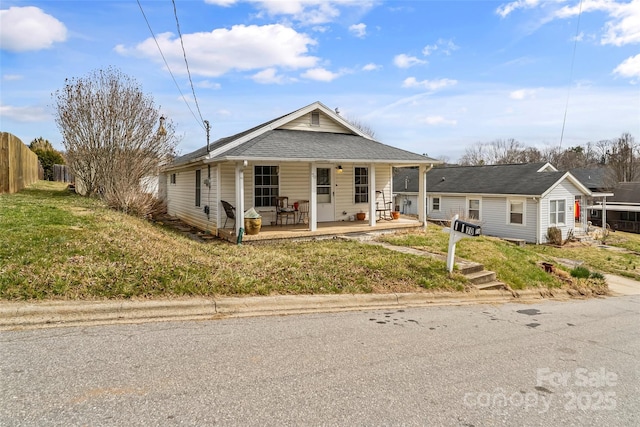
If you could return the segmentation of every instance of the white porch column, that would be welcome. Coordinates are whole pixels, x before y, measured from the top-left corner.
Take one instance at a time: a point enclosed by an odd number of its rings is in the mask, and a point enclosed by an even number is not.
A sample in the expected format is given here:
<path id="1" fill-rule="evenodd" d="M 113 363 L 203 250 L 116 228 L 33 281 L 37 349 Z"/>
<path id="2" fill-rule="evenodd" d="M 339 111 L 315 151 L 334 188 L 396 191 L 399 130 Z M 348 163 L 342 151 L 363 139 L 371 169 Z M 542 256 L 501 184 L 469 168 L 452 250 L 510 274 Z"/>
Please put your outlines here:
<path id="1" fill-rule="evenodd" d="M 602 210 L 602 221 L 603 237 L 605 236 L 606 232 L 606 224 L 607 226 L 606 219 L 606 196 L 603 197 Z"/>
<path id="2" fill-rule="evenodd" d="M 418 218 L 423 224 L 423 231 L 427 231 L 427 214 L 426 209 L 427 205 L 426 196 L 426 169 L 425 165 L 419 165 L 419 182 L 418 209 Z"/>
<path id="3" fill-rule="evenodd" d="M 310 195 L 309 204 L 309 230 L 313 232 L 317 230 L 317 166 L 315 163 L 311 163 L 310 172 L 310 187 L 309 191 Z"/>
<path id="4" fill-rule="evenodd" d="M 371 162 L 368 166 L 369 172 L 369 225 L 372 227 L 376 225 L 376 187 L 375 164 Z"/>
<path id="5" fill-rule="evenodd" d="M 245 210 L 244 199 L 244 167 L 243 162 L 236 163 L 235 174 L 236 212 L 236 219 L 235 226 L 236 236 L 239 236 L 240 228 L 244 228 L 244 214 Z"/>

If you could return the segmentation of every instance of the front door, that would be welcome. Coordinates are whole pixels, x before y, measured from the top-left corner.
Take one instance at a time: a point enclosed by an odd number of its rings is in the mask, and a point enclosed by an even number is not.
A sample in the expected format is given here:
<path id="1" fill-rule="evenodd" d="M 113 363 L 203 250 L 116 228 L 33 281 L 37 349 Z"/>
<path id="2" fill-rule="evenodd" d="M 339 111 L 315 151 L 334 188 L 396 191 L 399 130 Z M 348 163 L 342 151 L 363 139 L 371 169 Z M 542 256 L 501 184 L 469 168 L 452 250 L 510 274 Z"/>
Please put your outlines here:
<path id="1" fill-rule="evenodd" d="M 334 193 L 332 183 L 332 174 L 333 168 L 331 167 L 319 166 L 316 170 L 317 184 L 316 182 L 317 202 L 317 222 L 330 222 L 335 220 L 334 199 Z"/>

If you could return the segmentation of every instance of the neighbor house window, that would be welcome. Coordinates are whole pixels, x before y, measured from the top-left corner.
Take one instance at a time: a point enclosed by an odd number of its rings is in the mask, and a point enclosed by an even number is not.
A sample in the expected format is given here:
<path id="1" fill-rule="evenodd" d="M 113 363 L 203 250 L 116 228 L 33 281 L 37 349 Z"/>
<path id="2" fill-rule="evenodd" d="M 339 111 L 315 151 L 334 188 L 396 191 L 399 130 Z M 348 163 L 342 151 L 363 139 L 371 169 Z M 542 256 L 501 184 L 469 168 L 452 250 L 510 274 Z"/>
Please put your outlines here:
<path id="1" fill-rule="evenodd" d="M 473 219 L 478 220 L 480 219 L 480 199 L 468 199 L 468 215 L 469 219 Z"/>
<path id="2" fill-rule="evenodd" d="M 354 189 L 355 199 L 355 203 L 369 203 L 369 189 L 368 168 L 364 167 L 354 167 L 354 181 L 355 185 Z"/>
<path id="3" fill-rule="evenodd" d="M 525 204 L 523 200 L 509 200 L 508 203 L 509 212 L 509 216 L 508 223 L 513 224 L 524 225 L 524 208 Z"/>
<path id="4" fill-rule="evenodd" d="M 550 224 L 565 224 L 566 204 L 566 200 L 550 200 L 550 206 L 549 210 L 550 212 L 550 216 L 549 220 Z"/>
<path id="5" fill-rule="evenodd" d="M 271 207 L 276 205 L 275 199 L 279 194 L 279 170 L 278 166 L 254 166 L 254 203 L 255 207 Z"/>
<path id="6" fill-rule="evenodd" d="M 311 124 L 314 126 L 319 126 L 320 124 L 320 113 L 318 112 L 312 112 L 311 115 Z"/>
<path id="7" fill-rule="evenodd" d="M 201 170 L 196 170 L 195 173 L 195 206 L 200 208 L 201 204 Z"/>
<path id="8" fill-rule="evenodd" d="M 174 184 L 175 186 L 176 182 L 176 173 L 174 173 L 170 175 L 170 184 Z"/>
<path id="9" fill-rule="evenodd" d="M 432 199 L 432 211 L 436 212 L 439 211 L 440 211 L 440 197 L 438 196 L 434 196 Z"/>

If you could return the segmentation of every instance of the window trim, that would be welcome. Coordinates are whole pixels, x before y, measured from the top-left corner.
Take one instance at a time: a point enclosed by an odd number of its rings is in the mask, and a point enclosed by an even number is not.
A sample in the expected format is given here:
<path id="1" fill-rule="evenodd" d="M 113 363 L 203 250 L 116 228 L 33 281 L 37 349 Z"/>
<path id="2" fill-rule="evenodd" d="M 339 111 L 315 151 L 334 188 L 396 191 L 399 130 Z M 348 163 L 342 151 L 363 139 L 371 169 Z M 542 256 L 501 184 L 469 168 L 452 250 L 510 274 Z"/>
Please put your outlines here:
<path id="1" fill-rule="evenodd" d="M 520 226 L 522 227 L 526 226 L 526 205 L 527 207 L 526 199 L 518 198 L 507 198 L 506 205 L 506 225 Z M 511 216 L 512 212 L 511 209 L 514 202 L 518 203 L 522 203 L 522 223 L 511 222 Z"/>
<path id="2" fill-rule="evenodd" d="M 254 206 L 257 208 L 265 208 L 275 210 L 276 206 L 275 198 L 279 196 L 280 178 L 280 166 L 276 164 L 255 164 L 253 170 L 253 194 Z M 275 168 L 275 173 L 271 173 L 268 176 L 277 178 L 277 185 L 272 184 L 268 185 L 261 184 L 261 185 L 256 184 L 256 179 L 258 175 L 256 172 L 256 168 L 266 168 L 264 167 L 271 168 L 269 169 L 270 173 Z M 259 188 L 262 189 L 270 189 L 270 194 L 266 196 L 262 193 L 259 197 L 256 190 Z M 258 203 L 258 198 L 264 201 L 267 196 L 270 204 L 266 205 L 262 204 L 262 202 Z M 259 176 L 267 176 L 263 172 Z M 275 194 L 271 191 L 275 188 Z"/>
<path id="3" fill-rule="evenodd" d="M 567 203 L 566 199 L 549 199 L 549 226 L 567 226 Z M 557 208 L 557 202 L 562 202 L 564 205 L 563 213 L 564 215 L 564 222 L 558 222 L 558 212 L 561 212 Z M 555 211 L 552 211 L 552 205 L 555 201 Z M 552 219 L 552 212 L 554 215 L 555 223 Z"/>
<path id="4" fill-rule="evenodd" d="M 439 212 L 441 211 L 442 197 L 439 195 L 434 195 L 432 196 L 431 197 L 431 207 L 430 205 L 431 210 L 429 211 L 434 212 Z M 438 206 L 437 210 L 434 206 L 435 206 L 435 199 L 438 199 Z"/>
<path id="5" fill-rule="evenodd" d="M 353 171 L 353 176 L 354 204 L 368 204 L 369 202 L 370 179 L 369 166 L 354 166 Z M 362 174 L 358 175 L 357 171 L 363 168 L 366 172 L 367 184 L 356 184 L 356 175 L 362 176 Z M 360 198 L 364 198 L 366 200 L 357 200 Z M 361 192 L 363 188 L 366 191 Z M 358 192 L 358 188 L 362 189 Z"/>
<path id="6" fill-rule="evenodd" d="M 466 198 L 466 202 L 465 211 L 467 219 L 471 220 L 480 221 L 482 220 L 482 199 L 481 197 L 477 197 L 467 196 Z M 469 212 L 470 210 L 470 201 L 472 201 L 473 200 L 478 200 L 478 218 L 474 218 L 472 219 Z"/>

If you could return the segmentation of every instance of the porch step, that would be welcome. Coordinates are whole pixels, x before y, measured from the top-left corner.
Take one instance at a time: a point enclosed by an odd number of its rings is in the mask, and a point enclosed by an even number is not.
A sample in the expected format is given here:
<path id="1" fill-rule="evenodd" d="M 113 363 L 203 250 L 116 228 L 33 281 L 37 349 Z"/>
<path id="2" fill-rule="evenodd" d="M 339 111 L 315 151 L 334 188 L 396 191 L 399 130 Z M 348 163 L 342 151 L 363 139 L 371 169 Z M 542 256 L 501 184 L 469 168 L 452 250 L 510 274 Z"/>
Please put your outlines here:
<path id="1" fill-rule="evenodd" d="M 458 260 L 455 261 L 459 272 L 464 275 L 468 275 L 484 271 L 484 266 L 485 265 L 469 261 Z"/>
<path id="2" fill-rule="evenodd" d="M 472 284 L 476 285 L 480 285 L 496 281 L 496 273 L 492 271 L 483 270 L 483 271 L 476 272 L 469 274 L 465 274 L 465 276 Z"/>

